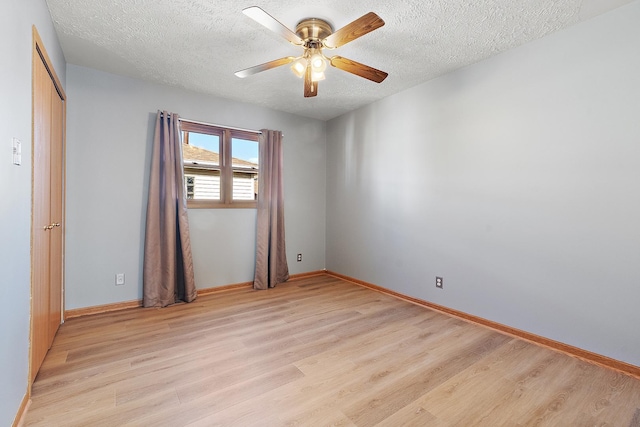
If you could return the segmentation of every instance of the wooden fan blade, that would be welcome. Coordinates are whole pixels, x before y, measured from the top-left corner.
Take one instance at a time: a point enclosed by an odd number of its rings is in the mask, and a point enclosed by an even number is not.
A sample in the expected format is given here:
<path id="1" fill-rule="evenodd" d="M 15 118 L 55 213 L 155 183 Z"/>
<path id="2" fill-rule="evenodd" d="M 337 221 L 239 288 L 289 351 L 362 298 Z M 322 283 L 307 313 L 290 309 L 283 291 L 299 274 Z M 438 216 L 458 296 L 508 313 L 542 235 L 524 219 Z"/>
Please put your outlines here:
<path id="1" fill-rule="evenodd" d="M 289 56 L 258 65 L 245 69 L 235 72 L 236 77 L 244 78 L 248 76 L 280 66 L 288 64 L 294 61 L 297 58 Z"/>
<path id="2" fill-rule="evenodd" d="M 318 83 L 312 81 L 312 70 L 311 66 L 307 66 L 304 83 L 304 97 L 312 97 L 317 96 Z"/>
<path id="3" fill-rule="evenodd" d="M 331 65 L 337 68 L 378 83 L 381 83 L 388 75 L 388 73 L 340 56 L 333 56 L 330 60 Z"/>
<path id="4" fill-rule="evenodd" d="M 296 34 L 262 9 L 256 6 L 254 6 L 243 9 L 243 13 L 265 27 L 282 36 L 294 45 L 304 45 L 304 41 Z"/>
<path id="5" fill-rule="evenodd" d="M 370 12 L 365 15 L 348 24 L 330 35 L 324 40 L 324 46 L 330 49 L 337 48 L 366 34 L 384 25 L 385 23 L 378 15 L 373 12 Z"/>

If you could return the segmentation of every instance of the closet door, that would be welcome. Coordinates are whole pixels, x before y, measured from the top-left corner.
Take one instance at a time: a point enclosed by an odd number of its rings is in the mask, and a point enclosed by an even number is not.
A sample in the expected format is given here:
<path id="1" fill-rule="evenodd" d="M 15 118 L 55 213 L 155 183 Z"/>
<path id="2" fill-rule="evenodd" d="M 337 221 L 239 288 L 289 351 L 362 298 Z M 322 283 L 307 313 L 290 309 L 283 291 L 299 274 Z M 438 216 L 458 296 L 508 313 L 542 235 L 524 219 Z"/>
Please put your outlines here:
<path id="1" fill-rule="evenodd" d="M 51 108 L 50 179 L 50 216 L 52 228 L 49 237 L 50 241 L 49 248 L 49 283 L 49 309 L 48 348 L 50 348 L 54 337 L 62 321 L 63 260 L 63 198 L 64 194 L 63 185 L 63 170 L 64 160 L 63 156 L 64 106 L 63 101 L 55 87 L 52 84 Z"/>
<path id="2" fill-rule="evenodd" d="M 64 174 L 64 128 L 65 114 L 64 95 L 37 33 L 34 28 L 33 77 L 33 167 L 32 265 L 31 348 L 30 379 L 32 383 L 37 374 L 62 320 L 63 254 Z"/>

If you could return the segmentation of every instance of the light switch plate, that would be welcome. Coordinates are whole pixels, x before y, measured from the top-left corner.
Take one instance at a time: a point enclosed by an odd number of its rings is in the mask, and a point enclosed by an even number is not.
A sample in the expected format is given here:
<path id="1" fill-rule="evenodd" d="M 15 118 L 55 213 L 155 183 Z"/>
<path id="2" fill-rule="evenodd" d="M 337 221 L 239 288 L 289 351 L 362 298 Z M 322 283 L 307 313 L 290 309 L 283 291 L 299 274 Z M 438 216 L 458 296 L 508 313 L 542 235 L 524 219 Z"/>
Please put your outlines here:
<path id="1" fill-rule="evenodd" d="M 21 142 L 20 140 L 16 138 L 12 138 L 12 152 L 13 154 L 12 161 L 14 165 L 21 165 Z"/>

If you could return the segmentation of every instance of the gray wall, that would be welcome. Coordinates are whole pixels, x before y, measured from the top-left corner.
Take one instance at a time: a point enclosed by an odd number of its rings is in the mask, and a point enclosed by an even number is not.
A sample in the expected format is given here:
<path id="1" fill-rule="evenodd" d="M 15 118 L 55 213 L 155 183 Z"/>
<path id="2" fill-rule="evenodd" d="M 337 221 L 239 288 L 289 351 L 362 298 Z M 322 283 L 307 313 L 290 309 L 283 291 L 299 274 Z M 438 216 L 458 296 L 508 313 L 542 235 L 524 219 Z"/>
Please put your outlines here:
<path id="1" fill-rule="evenodd" d="M 2 274 L 1 287 L 5 300 L 0 315 L 0 371 L 2 375 L 0 382 L 0 425 L 11 425 L 27 389 L 29 352 L 30 274 L 31 182 L 31 109 L 32 25 L 36 26 L 63 86 L 65 81 L 65 61 L 57 40 L 45 0 L 24 0 L 19 1 L 3 2 L 0 12 L 0 56 L 3 62 L 0 71 L 0 239 L 0 270 Z M 12 136 L 22 141 L 22 165 L 16 167 L 12 163 Z"/>
<path id="2" fill-rule="evenodd" d="M 635 2 L 594 19 L 416 87 L 330 121 L 327 126 L 327 269 L 634 364 L 640 366 L 640 219 L 640 2 Z M 444 290 L 435 289 L 435 276 L 444 276 Z"/>
<path id="3" fill-rule="evenodd" d="M 142 266 L 149 165 L 156 111 L 160 109 L 179 113 L 184 118 L 235 127 L 254 129 L 268 128 L 284 131 L 284 143 L 287 253 L 291 274 L 324 269 L 325 263 L 325 174 L 326 168 L 325 123 L 321 121 L 123 77 L 69 64 L 67 71 L 68 76 L 67 171 L 66 298 L 66 308 L 71 309 L 138 299 L 142 297 Z M 196 284 L 199 289 L 249 281 L 253 280 L 255 251 L 255 209 L 191 209 L 189 215 Z M 125 286 L 115 286 L 115 274 L 123 272 L 126 276 Z M 296 253 L 304 253 L 304 262 L 295 262 Z"/>

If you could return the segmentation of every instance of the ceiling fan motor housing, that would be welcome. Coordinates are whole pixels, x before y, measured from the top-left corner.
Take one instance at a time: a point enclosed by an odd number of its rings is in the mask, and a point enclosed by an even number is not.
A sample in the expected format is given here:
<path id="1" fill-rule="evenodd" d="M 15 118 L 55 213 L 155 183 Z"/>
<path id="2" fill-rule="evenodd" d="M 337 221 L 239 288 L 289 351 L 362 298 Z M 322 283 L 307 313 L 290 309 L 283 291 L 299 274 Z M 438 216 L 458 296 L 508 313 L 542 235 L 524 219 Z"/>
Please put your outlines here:
<path id="1" fill-rule="evenodd" d="M 316 18 L 308 18 L 299 22 L 296 27 L 296 33 L 305 43 L 305 47 L 312 48 L 320 48 L 322 41 L 331 34 L 333 33 L 333 28 L 331 24 L 324 20 Z"/>

